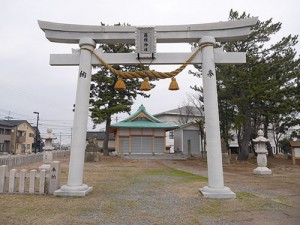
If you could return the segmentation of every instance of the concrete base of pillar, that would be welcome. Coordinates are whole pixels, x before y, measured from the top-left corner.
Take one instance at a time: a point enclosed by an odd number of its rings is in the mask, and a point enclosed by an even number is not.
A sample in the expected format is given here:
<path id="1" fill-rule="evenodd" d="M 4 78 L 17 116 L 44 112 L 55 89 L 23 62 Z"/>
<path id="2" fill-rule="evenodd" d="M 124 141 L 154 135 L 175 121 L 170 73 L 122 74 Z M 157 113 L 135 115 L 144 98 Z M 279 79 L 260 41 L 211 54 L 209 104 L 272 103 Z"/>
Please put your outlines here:
<path id="1" fill-rule="evenodd" d="M 258 175 L 271 175 L 272 173 L 272 172 L 269 168 L 265 167 L 257 167 L 257 168 L 253 170 L 253 174 Z"/>
<path id="2" fill-rule="evenodd" d="M 200 188 L 199 190 L 205 198 L 218 199 L 229 199 L 236 198 L 236 194 L 229 189 L 231 188 L 226 187 L 220 188 L 222 189 L 215 188 L 211 188 L 207 186 L 203 187 L 205 188 Z"/>
<path id="3" fill-rule="evenodd" d="M 79 197 L 83 197 L 87 195 L 87 194 L 93 190 L 93 187 L 88 187 L 88 186 L 84 184 L 80 186 L 74 186 L 76 187 L 66 185 L 62 186 L 62 187 L 54 192 L 54 196 L 58 196 L 71 197 L 75 196 Z"/>

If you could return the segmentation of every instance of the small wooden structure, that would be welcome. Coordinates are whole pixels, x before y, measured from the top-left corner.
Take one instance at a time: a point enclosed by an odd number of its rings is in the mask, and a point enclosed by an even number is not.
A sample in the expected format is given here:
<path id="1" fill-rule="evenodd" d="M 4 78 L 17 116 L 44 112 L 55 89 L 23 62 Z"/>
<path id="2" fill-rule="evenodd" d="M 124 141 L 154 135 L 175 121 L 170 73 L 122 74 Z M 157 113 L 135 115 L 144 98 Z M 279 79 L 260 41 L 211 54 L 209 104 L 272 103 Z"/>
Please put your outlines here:
<path id="1" fill-rule="evenodd" d="M 296 163 L 296 159 L 300 159 L 300 141 L 290 141 L 290 144 L 292 148 L 292 157 L 293 165 L 297 164 Z"/>

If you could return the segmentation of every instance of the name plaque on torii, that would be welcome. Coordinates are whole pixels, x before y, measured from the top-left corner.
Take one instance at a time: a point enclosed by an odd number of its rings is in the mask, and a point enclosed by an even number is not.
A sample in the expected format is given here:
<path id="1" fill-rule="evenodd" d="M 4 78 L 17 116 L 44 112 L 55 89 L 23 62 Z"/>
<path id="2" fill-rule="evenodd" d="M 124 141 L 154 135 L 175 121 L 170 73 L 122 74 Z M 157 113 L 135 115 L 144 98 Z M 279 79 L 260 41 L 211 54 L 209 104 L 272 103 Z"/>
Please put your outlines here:
<path id="1" fill-rule="evenodd" d="M 155 43 L 199 43 L 200 49 L 196 56 L 188 64 L 202 64 L 206 133 L 208 178 L 208 186 L 199 189 L 205 198 L 233 198 L 237 197 L 229 188 L 224 186 L 219 119 L 218 103 L 217 96 L 215 64 L 240 64 L 246 62 L 246 52 L 224 52 L 222 48 L 214 48 L 216 42 L 224 42 L 241 40 L 249 35 L 251 27 L 255 25 L 259 18 L 249 18 L 247 19 L 203 24 L 160 26 L 101 26 L 66 24 L 42 21 L 38 21 L 40 27 L 45 33 L 46 38 L 52 42 L 70 44 L 79 44 L 80 50 L 75 50 L 70 54 L 50 54 L 50 66 L 79 66 L 78 79 L 73 126 L 73 135 L 71 147 L 68 182 L 53 194 L 60 196 L 84 196 L 93 189 L 83 183 L 84 154 L 87 123 L 92 66 L 101 65 L 96 55 L 109 65 L 134 65 L 142 63 L 154 65 L 179 64 L 184 64 L 193 53 L 195 49 L 188 53 L 156 53 Z M 95 50 L 97 42 L 109 44 L 119 43 L 136 44 L 137 53 L 104 53 L 99 49 Z M 144 33 L 154 35 L 149 39 L 140 39 Z"/>

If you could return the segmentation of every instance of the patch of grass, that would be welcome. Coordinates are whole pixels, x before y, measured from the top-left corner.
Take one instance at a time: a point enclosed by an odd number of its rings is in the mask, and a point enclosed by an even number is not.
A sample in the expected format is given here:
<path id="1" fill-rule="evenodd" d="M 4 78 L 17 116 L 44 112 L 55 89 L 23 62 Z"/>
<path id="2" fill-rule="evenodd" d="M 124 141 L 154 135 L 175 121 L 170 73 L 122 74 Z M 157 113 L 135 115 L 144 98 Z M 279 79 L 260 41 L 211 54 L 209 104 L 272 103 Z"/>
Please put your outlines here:
<path id="1" fill-rule="evenodd" d="M 106 202 L 102 202 L 101 211 L 105 213 L 109 213 L 111 214 L 116 212 L 117 204 L 116 202 L 110 201 L 104 201 Z"/>
<path id="2" fill-rule="evenodd" d="M 287 203 L 287 197 L 283 196 L 279 196 L 273 199 L 274 202 L 282 205 L 286 207 L 293 207 L 291 205 Z"/>
<path id="3" fill-rule="evenodd" d="M 287 200 L 287 197 L 285 196 L 279 196 L 273 199 L 275 200 L 273 201 L 282 202 Z"/>
<path id="4" fill-rule="evenodd" d="M 238 199 L 244 200 L 248 209 L 252 208 L 256 208 L 258 210 L 271 209 L 275 209 L 287 207 L 292 207 L 284 202 L 285 199 L 286 201 L 286 197 L 281 196 L 271 199 L 263 197 L 258 196 L 247 192 L 237 192 L 236 194 Z"/>
<path id="5" fill-rule="evenodd" d="M 237 192 L 236 194 L 238 199 L 251 199 L 249 198 L 253 199 L 251 198 L 257 198 L 257 196 L 253 194 L 246 192 Z"/>
<path id="6" fill-rule="evenodd" d="M 159 176 L 165 176 L 181 178 L 185 180 L 185 182 L 188 181 L 192 182 L 197 181 L 202 181 L 206 182 L 209 180 L 205 177 L 200 176 L 189 172 L 184 171 L 171 168 L 167 168 L 165 169 L 159 169 L 147 170 L 144 172 L 146 175 Z"/>
<path id="7" fill-rule="evenodd" d="M 200 208 L 200 214 L 204 215 L 215 216 L 219 215 L 221 211 L 221 205 L 219 201 L 210 200 L 209 205 L 204 207 Z"/>
<path id="8" fill-rule="evenodd" d="M 128 200 L 125 202 L 126 208 L 130 208 L 128 209 L 133 210 L 138 207 L 138 202 L 133 200 Z"/>
<path id="9" fill-rule="evenodd" d="M 272 201 L 272 200 L 265 203 L 262 205 L 262 209 L 278 209 L 287 207 L 291 207 L 287 205 L 280 202 Z"/>

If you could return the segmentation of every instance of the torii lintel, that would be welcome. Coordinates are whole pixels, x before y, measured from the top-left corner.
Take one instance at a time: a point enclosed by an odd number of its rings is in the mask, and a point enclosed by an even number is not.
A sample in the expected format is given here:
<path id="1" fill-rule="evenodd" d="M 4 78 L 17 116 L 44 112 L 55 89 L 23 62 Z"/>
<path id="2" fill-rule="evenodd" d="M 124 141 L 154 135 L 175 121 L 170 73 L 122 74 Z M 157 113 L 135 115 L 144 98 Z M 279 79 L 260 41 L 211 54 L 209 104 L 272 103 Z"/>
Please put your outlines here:
<path id="1" fill-rule="evenodd" d="M 182 64 L 190 57 L 191 53 L 187 52 L 188 53 L 155 53 L 155 60 L 149 59 L 144 59 L 141 61 L 145 64 L 158 65 Z M 103 53 L 98 49 L 94 51 L 107 63 L 111 65 L 136 65 L 140 63 L 136 58 L 136 54 L 130 53 Z M 216 64 L 239 64 L 246 63 L 246 56 L 245 52 L 224 52 L 222 48 L 215 48 L 214 51 Z M 72 54 L 50 54 L 50 66 L 78 66 L 80 62 L 80 50 L 73 50 Z M 201 64 L 203 60 L 201 54 L 197 54 L 191 64 Z M 93 66 L 97 66 L 101 65 L 98 59 L 94 56 L 92 56 L 91 63 Z"/>
<path id="2" fill-rule="evenodd" d="M 200 24 L 178 25 L 173 25 L 155 26 L 156 38 L 157 43 L 188 43 L 197 42 L 204 36 L 211 36 L 215 38 L 217 42 L 235 41 L 245 38 L 249 33 L 252 26 L 256 23 L 258 19 L 256 16 L 252 18 L 220 22 Z M 42 21 L 38 21 L 40 27 L 45 33 L 46 38 L 51 42 L 64 43 L 79 43 L 81 38 L 90 37 L 97 43 L 124 43 L 135 44 L 136 30 L 137 26 L 113 26 L 87 25 L 67 24 Z"/>

